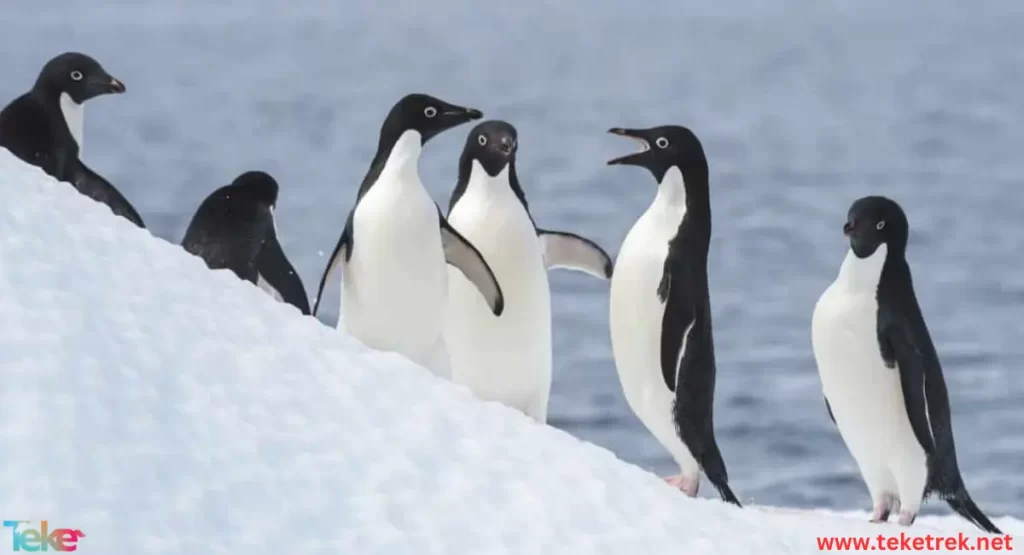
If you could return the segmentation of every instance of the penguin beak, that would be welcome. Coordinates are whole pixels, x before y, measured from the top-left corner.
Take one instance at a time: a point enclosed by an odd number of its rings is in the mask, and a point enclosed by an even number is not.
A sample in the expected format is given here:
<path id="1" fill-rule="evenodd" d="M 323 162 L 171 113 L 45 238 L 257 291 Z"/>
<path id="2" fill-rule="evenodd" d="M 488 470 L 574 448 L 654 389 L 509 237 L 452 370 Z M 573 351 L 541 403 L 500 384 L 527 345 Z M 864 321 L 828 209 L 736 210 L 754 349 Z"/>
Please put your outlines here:
<path id="1" fill-rule="evenodd" d="M 511 137 L 506 136 L 501 138 L 495 148 L 502 155 L 507 158 L 511 156 L 516 151 L 516 141 Z"/>
<path id="2" fill-rule="evenodd" d="M 855 223 L 851 221 L 847 221 L 843 226 L 843 232 L 845 237 L 850 237 L 855 227 Z"/>
<path id="3" fill-rule="evenodd" d="M 650 151 L 650 145 L 647 139 L 643 135 L 642 130 L 619 128 L 608 129 L 608 133 L 633 139 L 639 143 L 640 147 L 640 151 L 635 153 L 619 157 L 611 160 L 606 163 L 609 165 L 630 165 L 643 166 L 648 154 Z"/>
<path id="4" fill-rule="evenodd" d="M 92 94 L 89 96 L 96 96 L 104 94 L 121 94 L 126 91 L 126 87 L 121 81 L 105 73 L 88 81 L 88 88 Z"/>
<path id="5" fill-rule="evenodd" d="M 109 82 L 107 85 L 109 92 L 115 94 L 121 94 L 126 92 L 126 88 L 124 84 L 119 80 L 111 76 Z"/>
<path id="6" fill-rule="evenodd" d="M 463 107 L 449 104 L 445 106 L 441 113 L 441 117 L 450 122 L 453 122 L 451 126 L 459 125 L 466 122 L 479 119 L 483 117 L 483 113 L 476 109 Z"/>

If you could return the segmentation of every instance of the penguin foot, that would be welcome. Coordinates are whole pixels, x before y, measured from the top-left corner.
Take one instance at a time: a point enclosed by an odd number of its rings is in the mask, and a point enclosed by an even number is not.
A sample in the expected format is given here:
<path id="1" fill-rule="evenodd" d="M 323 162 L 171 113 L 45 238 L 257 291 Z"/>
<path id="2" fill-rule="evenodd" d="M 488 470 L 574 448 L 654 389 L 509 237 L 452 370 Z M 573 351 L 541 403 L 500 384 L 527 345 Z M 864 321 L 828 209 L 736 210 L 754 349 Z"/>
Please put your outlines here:
<path id="1" fill-rule="evenodd" d="M 901 511 L 899 517 L 899 524 L 902 526 L 911 526 L 916 519 L 916 513 L 912 513 L 908 511 Z"/>
<path id="2" fill-rule="evenodd" d="M 664 478 L 665 482 L 670 485 L 677 488 L 683 492 L 689 497 L 696 497 L 699 486 L 699 476 L 695 479 L 688 479 L 680 475 L 673 476 Z"/>
<path id="3" fill-rule="evenodd" d="M 897 498 L 891 494 L 883 494 L 881 499 L 875 506 L 870 522 L 875 523 L 880 523 L 887 522 L 893 509 L 898 506 L 899 503 Z"/>

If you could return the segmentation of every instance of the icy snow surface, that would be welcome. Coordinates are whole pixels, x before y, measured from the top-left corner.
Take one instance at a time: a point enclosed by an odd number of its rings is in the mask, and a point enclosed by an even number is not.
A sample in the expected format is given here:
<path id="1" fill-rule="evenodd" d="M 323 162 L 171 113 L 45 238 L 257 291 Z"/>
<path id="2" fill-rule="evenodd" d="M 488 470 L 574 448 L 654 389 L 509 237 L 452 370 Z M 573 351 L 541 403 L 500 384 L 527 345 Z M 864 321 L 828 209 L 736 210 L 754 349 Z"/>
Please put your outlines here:
<path id="1" fill-rule="evenodd" d="M 868 525 L 865 514 L 830 514 L 757 508 L 737 509 L 714 500 L 686 498 L 656 477 L 621 461 L 608 452 L 494 404 L 475 401 L 466 390 L 438 380 L 399 356 L 375 353 L 224 271 L 212 272 L 177 246 L 156 238 L 0 150 L 0 367 L 4 379 L 0 392 L 0 517 L 83 530 L 78 554 L 273 554 L 581 554 L 818 553 L 815 535 L 899 534 L 898 525 Z M 922 517 L 909 533 L 977 532 L 958 517 Z M 995 517 L 1006 533 L 1024 535 L 1024 522 Z M 0 529 L 0 553 L 11 548 L 10 528 Z"/>

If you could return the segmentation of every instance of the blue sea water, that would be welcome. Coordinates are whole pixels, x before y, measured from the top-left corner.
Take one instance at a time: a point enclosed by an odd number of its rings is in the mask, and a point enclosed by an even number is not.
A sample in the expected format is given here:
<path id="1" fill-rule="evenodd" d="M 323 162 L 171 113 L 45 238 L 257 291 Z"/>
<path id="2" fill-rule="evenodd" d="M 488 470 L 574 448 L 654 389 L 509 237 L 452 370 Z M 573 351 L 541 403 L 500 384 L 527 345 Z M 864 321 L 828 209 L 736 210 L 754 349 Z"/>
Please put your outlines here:
<path id="1" fill-rule="evenodd" d="M 760 504 L 866 509 L 870 502 L 853 462 L 826 414 L 810 348 L 810 318 L 815 300 L 834 277 L 845 252 L 841 228 L 848 205 L 859 196 L 884 193 L 903 203 L 912 224 L 909 257 L 919 298 L 945 366 L 961 467 L 974 497 L 988 514 L 1024 516 L 1024 335 L 1018 323 L 1024 307 L 1024 155 L 1024 4 L 1013 0 L 826 3 L 802 0 L 712 2 L 578 0 L 490 3 L 455 0 L 371 2 L 240 0 L 5 0 L 0 8 L 0 98 L 5 102 L 29 88 L 43 62 L 65 49 L 90 53 L 127 84 L 128 94 L 89 102 L 83 157 L 133 201 L 155 235 L 178 243 L 196 206 L 208 193 L 249 168 L 270 171 L 283 185 L 277 219 L 284 246 L 312 296 L 374 149 L 381 120 L 394 101 L 407 92 L 427 92 L 515 124 L 520 134 L 519 172 L 539 225 L 586 234 L 615 254 L 626 232 L 654 196 L 655 184 L 641 169 L 605 167 L 606 159 L 632 151 L 634 144 L 604 133 L 610 127 L 685 123 L 701 137 L 710 160 L 714 226 L 710 268 L 719 377 L 714 421 L 734 489 L 743 500 Z M 667 455 L 626 407 L 608 345 L 608 285 L 578 274 L 554 272 L 555 383 L 550 406 L 551 424 L 615 451 L 620 457 L 660 473 L 675 472 Z M 421 177 L 436 200 L 446 205 L 467 126 L 440 136 L 425 149 Z M 337 316 L 337 284 L 328 289 L 322 319 L 333 326 Z"/>

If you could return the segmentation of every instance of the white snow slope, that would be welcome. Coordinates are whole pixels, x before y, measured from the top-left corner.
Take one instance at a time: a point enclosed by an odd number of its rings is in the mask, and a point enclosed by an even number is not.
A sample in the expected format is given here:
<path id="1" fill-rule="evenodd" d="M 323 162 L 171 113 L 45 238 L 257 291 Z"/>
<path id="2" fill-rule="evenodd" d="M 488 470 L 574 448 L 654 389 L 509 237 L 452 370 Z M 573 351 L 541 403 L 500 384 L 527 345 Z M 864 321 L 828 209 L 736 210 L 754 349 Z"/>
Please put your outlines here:
<path id="1" fill-rule="evenodd" d="M 495 404 L 476 401 L 466 390 L 438 379 L 399 356 L 376 353 L 224 271 L 212 272 L 178 246 L 150 235 L 0 149 L 0 422 L 0 520 L 30 520 L 20 527 L 76 528 L 87 534 L 77 542 L 81 554 L 536 554 L 642 554 L 819 553 L 816 535 L 977 534 L 958 517 L 922 517 L 912 529 L 866 523 L 866 513 L 841 515 L 750 507 L 740 510 L 714 500 L 686 498 L 653 475 L 621 461 L 610 453 Z M 994 519 L 1008 534 L 1024 534 L 1024 523 L 1007 517 Z M 0 554 L 12 548 L 11 527 L 0 528 Z"/>

